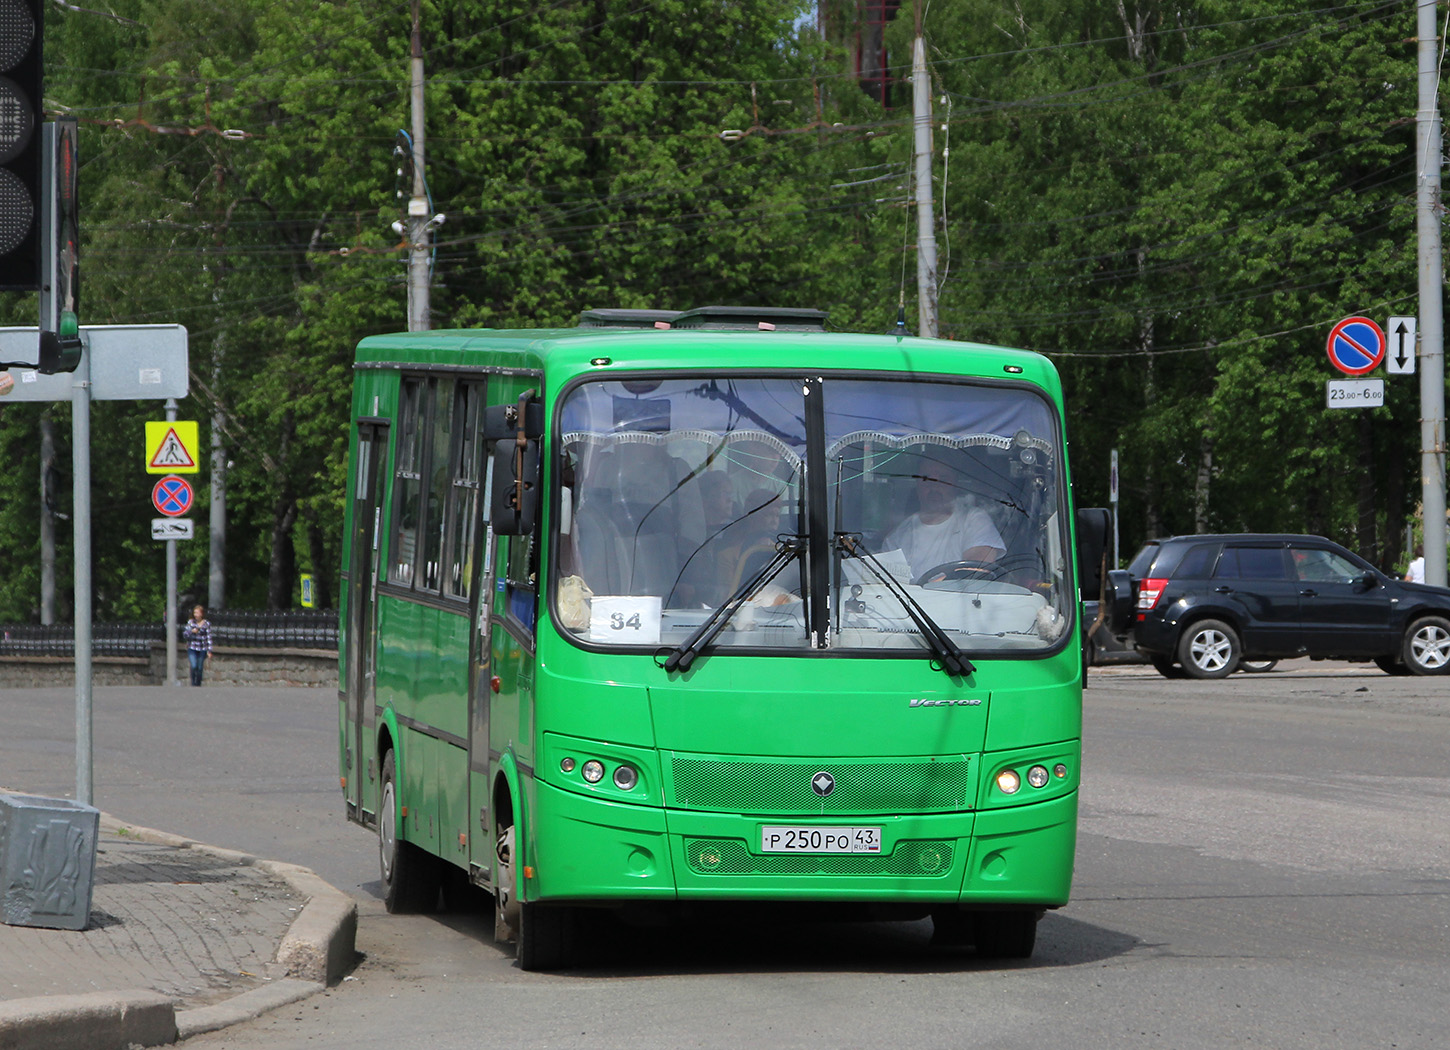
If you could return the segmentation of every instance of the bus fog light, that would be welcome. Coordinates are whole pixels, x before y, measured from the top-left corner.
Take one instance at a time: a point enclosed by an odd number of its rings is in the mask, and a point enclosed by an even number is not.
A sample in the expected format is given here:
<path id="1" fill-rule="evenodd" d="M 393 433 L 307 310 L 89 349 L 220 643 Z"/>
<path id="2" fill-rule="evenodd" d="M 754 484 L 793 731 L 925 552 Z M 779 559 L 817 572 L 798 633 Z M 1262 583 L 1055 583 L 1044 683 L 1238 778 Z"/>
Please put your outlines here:
<path id="1" fill-rule="evenodd" d="M 1029 770 L 1027 776 L 1028 783 L 1034 788 L 1042 788 L 1049 782 L 1049 773 L 1046 767 L 1039 765 L 1034 765 Z"/>
<path id="2" fill-rule="evenodd" d="M 597 784 L 602 780 L 605 771 L 602 763 L 597 760 L 587 760 L 581 768 L 581 773 L 585 781 L 592 784 Z"/>
<path id="3" fill-rule="evenodd" d="M 575 770 L 577 763 L 575 759 L 571 757 L 567 757 L 561 760 L 560 767 L 562 772 L 566 773 L 571 773 Z"/>
<path id="4" fill-rule="evenodd" d="M 1015 770 L 1008 769 L 1000 772 L 996 778 L 997 787 L 1005 794 L 1015 794 L 1021 787 L 1021 778 Z"/>
<path id="5" fill-rule="evenodd" d="M 1068 772 L 1067 765 L 1059 763 L 1054 766 L 1053 774 L 1059 779 L 1066 779 Z"/>
<path id="6" fill-rule="evenodd" d="M 638 782 L 638 775 L 636 770 L 628 765 L 621 765 L 614 771 L 613 780 L 616 787 L 624 791 L 630 791 Z"/>

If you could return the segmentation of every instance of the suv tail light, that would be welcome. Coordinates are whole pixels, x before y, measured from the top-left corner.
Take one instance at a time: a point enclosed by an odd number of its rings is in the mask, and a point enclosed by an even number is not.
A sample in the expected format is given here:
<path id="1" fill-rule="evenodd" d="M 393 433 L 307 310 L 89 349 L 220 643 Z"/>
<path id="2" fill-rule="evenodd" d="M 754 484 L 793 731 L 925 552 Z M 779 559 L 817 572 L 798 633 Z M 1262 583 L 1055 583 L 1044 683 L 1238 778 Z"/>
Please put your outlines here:
<path id="1" fill-rule="evenodd" d="M 1168 578 L 1145 578 L 1140 582 L 1137 600 L 1137 611 L 1140 619 L 1148 611 L 1154 608 L 1169 582 Z"/>

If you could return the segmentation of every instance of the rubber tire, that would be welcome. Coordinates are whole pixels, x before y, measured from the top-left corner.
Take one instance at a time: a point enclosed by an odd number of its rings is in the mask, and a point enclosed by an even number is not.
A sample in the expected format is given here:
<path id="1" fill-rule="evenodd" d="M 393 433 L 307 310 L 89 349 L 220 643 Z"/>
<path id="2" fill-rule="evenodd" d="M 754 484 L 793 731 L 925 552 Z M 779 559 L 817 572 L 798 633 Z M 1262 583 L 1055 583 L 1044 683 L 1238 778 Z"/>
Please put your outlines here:
<path id="1" fill-rule="evenodd" d="M 1035 911 L 1004 911 L 1000 912 L 984 912 L 977 916 L 976 929 L 974 937 L 977 955 L 984 958 L 1007 959 L 1029 959 L 1033 953 L 1039 916 Z"/>
<path id="2" fill-rule="evenodd" d="M 1278 663 L 1277 658 L 1268 660 L 1240 660 L 1238 670 L 1247 673 L 1256 674 L 1269 673 Z"/>
<path id="3" fill-rule="evenodd" d="M 441 863 L 437 858 L 401 837 L 397 812 L 396 764 L 393 750 L 388 750 L 383 759 L 378 818 L 380 874 L 384 889 L 384 903 L 388 912 L 395 914 L 432 912 L 436 909 L 441 883 Z"/>
<path id="4" fill-rule="evenodd" d="M 1404 666 L 1414 675 L 1441 675 L 1450 674 L 1450 620 L 1440 616 L 1425 616 L 1415 621 L 1407 631 L 1402 645 L 1401 658 Z"/>
<path id="5" fill-rule="evenodd" d="M 577 910 L 568 906 L 548 905 L 532 902 L 521 902 L 519 909 L 519 925 L 516 934 L 516 957 L 521 970 L 531 971 L 567 969 L 575 962 L 578 952 L 577 936 L 578 920 Z"/>
<path id="6" fill-rule="evenodd" d="M 933 934 L 930 942 L 932 946 L 956 946 L 974 944 L 977 928 L 977 914 L 963 911 L 955 906 L 936 908 L 931 911 Z"/>
<path id="7" fill-rule="evenodd" d="M 1152 665 L 1159 674 L 1166 678 L 1173 679 L 1181 679 L 1186 677 L 1186 672 L 1166 657 L 1155 656 L 1150 659 Z"/>
<path id="8" fill-rule="evenodd" d="M 1180 665 L 1189 677 L 1199 679 L 1222 679 L 1233 673 L 1239 662 L 1242 650 L 1237 634 L 1231 626 L 1219 620 L 1205 619 L 1192 624 L 1182 632 L 1177 649 Z"/>

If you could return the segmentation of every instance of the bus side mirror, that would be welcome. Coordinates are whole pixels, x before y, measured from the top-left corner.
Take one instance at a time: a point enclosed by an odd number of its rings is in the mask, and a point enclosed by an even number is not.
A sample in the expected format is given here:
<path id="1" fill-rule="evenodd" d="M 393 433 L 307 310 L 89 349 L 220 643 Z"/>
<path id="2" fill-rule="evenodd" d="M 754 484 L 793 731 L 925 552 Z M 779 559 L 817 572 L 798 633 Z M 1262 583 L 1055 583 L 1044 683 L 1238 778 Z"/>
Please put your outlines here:
<path id="1" fill-rule="evenodd" d="M 514 438 L 519 428 L 520 410 L 516 404 L 487 406 L 484 411 L 484 437 L 488 440 Z M 525 400 L 523 407 L 523 429 L 528 437 L 537 439 L 543 436 L 544 418 L 542 404 L 536 400 Z M 525 397 L 531 397 L 533 392 L 527 391 Z"/>
<path id="2" fill-rule="evenodd" d="M 1076 536 L 1080 591 L 1082 600 L 1094 600 L 1099 599 L 1103 583 L 1104 559 L 1111 519 L 1109 510 L 1102 508 L 1081 508 L 1076 511 Z"/>
<path id="3" fill-rule="evenodd" d="M 1102 607 L 1104 611 L 1104 623 L 1110 633 L 1121 638 L 1128 631 L 1135 604 L 1131 575 L 1125 570 L 1109 570 L 1106 575 L 1102 595 Z"/>
<path id="4" fill-rule="evenodd" d="M 501 535 L 527 535 L 533 532 L 537 518 L 540 469 L 539 449 L 537 441 L 529 439 L 521 446 L 514 437 L 497 441 L 494 447 L 491 489 L 490 519 L 495 533 Z"/>

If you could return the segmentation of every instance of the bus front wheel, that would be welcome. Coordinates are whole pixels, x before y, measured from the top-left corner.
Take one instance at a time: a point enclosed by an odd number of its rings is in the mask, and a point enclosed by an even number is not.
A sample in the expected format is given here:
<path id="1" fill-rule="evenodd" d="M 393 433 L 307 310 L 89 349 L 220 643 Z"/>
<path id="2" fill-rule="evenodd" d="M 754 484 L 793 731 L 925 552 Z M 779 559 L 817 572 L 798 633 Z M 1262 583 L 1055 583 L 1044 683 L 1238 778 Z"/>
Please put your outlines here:
<path id="1" fill-rule="evenodd" d="M 975 937 L 977 955 L 986 958 L 1009 959 L 1029 959 L 1034 951 L 1036 933 L 1039 915 L 1032 911 L 985 912 L 978 916 Z"/>
<path id="2" fill-rule="evenodd" d="M 560 969 L 570 964 L 575 954 L 576 913 L 572 908 L 520 901 L 518 891 L 518 874 L 515 825 L 509 824 L 499 829 L 496 843 L 497 879 L 495 894 L 495 938 L 501 942 L 513 941 L 520 969 L 527 971 Z"/>
<path id="3" fill-rule="evenodd" d="M 386 910 L 390 913 L 428 912 L 435 908 L 440 886 L 440 873 L 437 859 L 401 837 L 398 816 L 398 793 L 394 751 L 388 750 L 382 762 L 382 781 L 378 819 L 380 869 Z"/>

